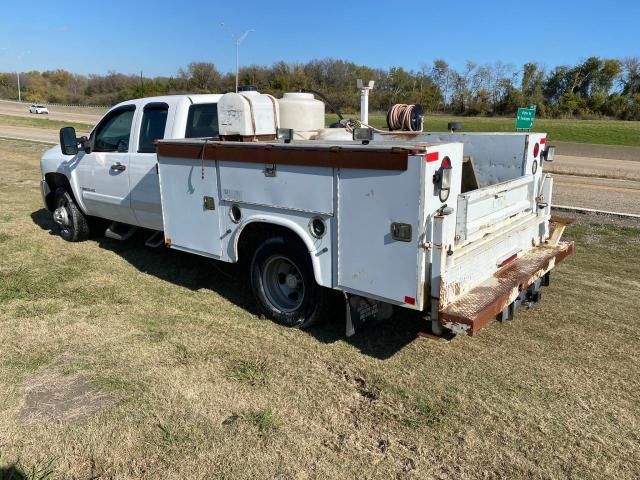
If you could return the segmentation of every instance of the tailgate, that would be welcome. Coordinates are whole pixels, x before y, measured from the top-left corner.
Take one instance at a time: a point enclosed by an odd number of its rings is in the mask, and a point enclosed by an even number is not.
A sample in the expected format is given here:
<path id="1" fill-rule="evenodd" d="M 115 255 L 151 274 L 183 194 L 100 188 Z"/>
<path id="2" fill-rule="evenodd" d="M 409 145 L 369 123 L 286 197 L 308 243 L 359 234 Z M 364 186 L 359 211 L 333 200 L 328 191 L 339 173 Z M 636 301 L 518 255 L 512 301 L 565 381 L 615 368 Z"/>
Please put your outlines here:
<path id="1" fill-rule="evenodd" d="M 537 176 L 527 175 L 516 179 L 464 193 L 459 195 L 457 200 L 456 223 L 456 245 L 462 246 L 504 227 L 505 222 L 512 221 L 516 218 L 528 214 L 534 214 Z"/>

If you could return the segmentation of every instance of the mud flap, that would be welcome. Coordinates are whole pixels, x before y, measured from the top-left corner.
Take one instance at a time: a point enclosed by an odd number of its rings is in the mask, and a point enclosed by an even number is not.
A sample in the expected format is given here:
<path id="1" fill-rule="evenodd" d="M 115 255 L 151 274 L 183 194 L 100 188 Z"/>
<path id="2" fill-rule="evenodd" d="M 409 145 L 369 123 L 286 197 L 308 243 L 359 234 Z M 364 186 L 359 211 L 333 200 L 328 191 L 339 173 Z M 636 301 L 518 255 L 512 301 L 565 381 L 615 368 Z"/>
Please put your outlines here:
<path id="1" fill-rule="evenodd" d="M 393 312 L 393 306 L 387 303 L 355 295 L 350 295 L 345 292 L 346 308 L 346 318 L 345 333 L 347 337 L 353 336 L 357 330 L 361 330 L 366 325 L 373 323 L 378 320 L 384 320 L 390 318 Z"/>

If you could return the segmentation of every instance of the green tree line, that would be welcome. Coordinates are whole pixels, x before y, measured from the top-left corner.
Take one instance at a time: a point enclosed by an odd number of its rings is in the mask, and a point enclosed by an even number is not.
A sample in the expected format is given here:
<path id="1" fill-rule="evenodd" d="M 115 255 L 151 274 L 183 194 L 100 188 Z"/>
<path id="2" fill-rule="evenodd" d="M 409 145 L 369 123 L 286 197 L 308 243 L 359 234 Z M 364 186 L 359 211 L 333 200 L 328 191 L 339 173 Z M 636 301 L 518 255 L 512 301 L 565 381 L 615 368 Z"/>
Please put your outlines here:
<path id="1" fill-rule="evenodd" d="M 386 69 L 373 68 L 338 59 L 322 59 L 301 63 L 277 62 L 270 66 L 251 65 L 240 69 L 240 85 L 253 84 L 262 92 L 277 95 L 306 88 L 323 92 L 337 108 L 354 113 L 360 108 L 355 79 L 375 80 L 375 87 L 370 96 L 370 109 L 385 112 L 393 103 L 419 103 L 428 111 L 464 115 L 512 115 L 518 107 L 534 104 L 538 106 L 538 115 L 545 117 L 607 117 L 640 121 L 640 58 L 611 59 L 591 57 L 575 65 L 546 68 L 538 63 L 527 63 L 519 68 L 503 63 L 479 64 L 469 61 L 460 69 L 453 68 L 441 58 L 413 72 L 397 66 Z M 235 88 L 234 73 L 221 73 L 213 63 L 193 62 L 170 77 L 147 77 L 110 72 L 105 75 L 81 75 L 63 70 L 25 72 L 20 75 L 22 98 L 28 102 L 54 103 L 108 106 L 130 98 L 145 96 L 181 93 L 228 92 Z M 12 72 L 0 73 L 0 99 L 17 99 L 17 75 Z"/>

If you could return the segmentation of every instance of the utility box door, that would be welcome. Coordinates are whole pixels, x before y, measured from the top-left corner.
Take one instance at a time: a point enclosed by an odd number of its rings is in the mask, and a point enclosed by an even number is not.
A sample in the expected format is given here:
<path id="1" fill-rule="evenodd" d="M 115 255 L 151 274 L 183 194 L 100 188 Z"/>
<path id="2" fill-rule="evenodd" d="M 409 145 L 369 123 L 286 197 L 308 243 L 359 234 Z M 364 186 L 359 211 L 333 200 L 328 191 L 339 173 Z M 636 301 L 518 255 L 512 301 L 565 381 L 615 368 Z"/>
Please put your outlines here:
<path id="1" fill-rule="evenodd" d="M 318 167 L 294 165 L 271 165 L 243 162 L 219 161 L 220 181 L 223 186 L 222 199 L 229 202 L 243 203 L 329 215 L 333 215 L 333 167 Z"/>
<path id="2" fill-rule="evenodd" d="M 159 157 L 159 172 L 165 239 L 175 248 L 218 258 L 221 254 L 218 183 L 215 161 L 209 160 L 182 159 L 166 157 Z"/>
<path id="3" fill-rule="evenodd" d="M 353 293 L 385 300 L 398 304 L 410 304 L 418 299 L 419 278 L 419 237 L 422 230 L 420 223 L 422 202 L 421 194 L 421 157 L 409 157 L 407 171 L 392 171 L 349 169 L 340 169 L 338 187 L 338 286 Z M 393 240 L 392 227 L 394 223 L 401 225 L 406 235 L 407 226 L 411 227 L 411 238 L 407 241 Z"/>

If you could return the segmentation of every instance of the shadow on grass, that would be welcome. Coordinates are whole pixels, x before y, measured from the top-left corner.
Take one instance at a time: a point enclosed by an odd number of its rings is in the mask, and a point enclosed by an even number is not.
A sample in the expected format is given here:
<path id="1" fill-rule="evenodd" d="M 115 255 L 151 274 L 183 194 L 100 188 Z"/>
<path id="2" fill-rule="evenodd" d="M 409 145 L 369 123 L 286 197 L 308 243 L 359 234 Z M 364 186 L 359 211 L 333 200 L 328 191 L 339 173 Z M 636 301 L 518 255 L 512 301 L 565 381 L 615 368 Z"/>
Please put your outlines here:
<path id="1" fill-rule="evenodd" d="M 13 465 L 6 467 L 0 467 L 0 480 L 25 480 L 28 478 L 23 471 L 18 467 Z"/>
<path id="2" fill-rule="evenodd" d="M 207 289 L 215 292 L 254 315 L 259 316 L 260 312 L 251 293 L 245 265 L 233 264 L 205 259 L 199 256 L 161 247 L 156 249 L 147 248 L 143 244 L 150 233 L 139 231 L 134 237 L 124 243 L 104 237 L 98 237 L 93 240 L 102 248 L 119 255 L 140 271 L 191 290 Z M 389 358 L 415 339 L 420 331 L 428 330 L 428 324 L 415 312 L 397 308 L 391 319 L 370 324 L 350 338 L 345 338 L 345 309 L 344 300 L 336 294 L 334 313 L 330 318 L 320 324 L 305 330 L 305 332 L 322 342 L 328 344 L 340 341 L 345 341 L 359 349 L 363 354 L 380 359 Z M 50 212 L 43 208 L 31 214 L 33 222 L 50 233 L 54 227 Z"/>

